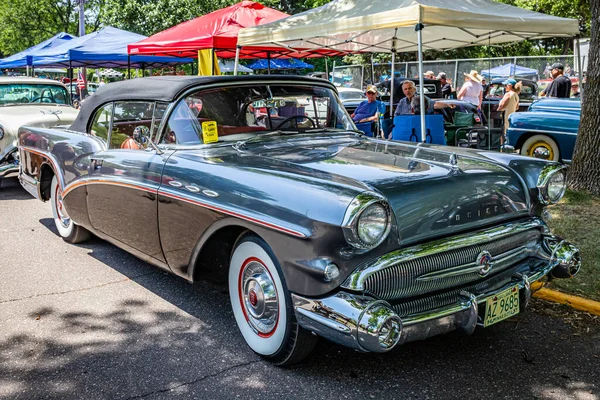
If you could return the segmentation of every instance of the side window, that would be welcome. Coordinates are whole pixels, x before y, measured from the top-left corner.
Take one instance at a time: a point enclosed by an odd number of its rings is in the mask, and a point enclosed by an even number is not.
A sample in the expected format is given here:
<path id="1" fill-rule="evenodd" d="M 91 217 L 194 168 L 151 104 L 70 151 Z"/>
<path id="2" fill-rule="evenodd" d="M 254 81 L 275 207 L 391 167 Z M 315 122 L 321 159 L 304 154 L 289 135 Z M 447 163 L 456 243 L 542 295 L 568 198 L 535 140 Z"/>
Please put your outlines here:
<path id="1" fill-rule="evenodd" d="M 154 108 L 153 127 L 152 137 L 154 141 L 155 140 L 159 128 L 164 116 L 166 110 L 169 104 L 167 103 L 156 103 L 155 110 Z"/>
<path id="2" fill-rule="evenodd" d="M 113 103 L 108 103 L 102 107 L 97 110 L 94 116 L 92 125 L 89 128 L 89 133 L 93 135 L 101 138 L 107 141 L 110 127 L 110 123 L 112 115 Z"/>
<path id="3" fill-rule="evenodd" d="M 154 102 L 132 101 L 123 101 L 121 102 L 116 102 L 114 108 L 114 114 L 109 148 L 114 149 L 145 149 L 148 145 L 148 140 L 154 112 Z"/>
<path id="4" fill-rule="evenodd" d="M 201 103 L 189 103 L 185 100 L 181 100 L 174 109 L 169 119 L 162 138 L 159 143 L 175 144 L 197 144 L 201 143 L 202 131 L 197 116 L 202 108 Z"/>

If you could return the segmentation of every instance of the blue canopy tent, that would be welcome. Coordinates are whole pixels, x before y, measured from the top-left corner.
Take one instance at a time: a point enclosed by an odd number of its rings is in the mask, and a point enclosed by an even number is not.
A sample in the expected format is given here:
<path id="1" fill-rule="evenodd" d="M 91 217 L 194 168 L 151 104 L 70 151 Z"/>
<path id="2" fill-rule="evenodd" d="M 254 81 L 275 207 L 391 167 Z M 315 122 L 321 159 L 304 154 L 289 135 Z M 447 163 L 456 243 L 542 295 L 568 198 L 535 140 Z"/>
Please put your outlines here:
<path id="1" fill-rule="evenodd" d="M 267 59 L 260 59 L 249 65 L 248 67 L 254 70 L 259 69 L 277 69 L 281 70 L 288 69 L 313 69 L 314 66 L 297 59 L 289 58 L 291 59 L 271 59 L 268 64 Z"/>
<path id="2" fill-rule="evenodd" d="M 531 77 L 538 76 L 539 73 L 538 70 L 521 66 L 511 63 L 489 69 L 481 71 L 481 75 L 486 76 L 490 78 L 501 77 Z"/>
<path id="3" fill-rule="evenodd" d="M 76 38 L 55 47 L 36 52 L 33 56 L 33 66 L 58 67 L 64 67 L 127 68 L 131 67 L 138 68 L 146 68 L 181 64 L 194 62 L 189 58 L 145 56 L 128 56 L 127 45 L 147 38 L 145 36 L 111 27 L 107 27 L 100 30 L 81 37 Z"/>
<path id="4" fill-rule="evenodd" d="M 17 68 L 24 68 L 32 65 L 32 61 L 33 55 L 43 50 L 55 47 L 69 41 L 75 37 L 67 33 L 61 32 L 51 38 L 25 50 L 0 60 L 0 69 Z"/>

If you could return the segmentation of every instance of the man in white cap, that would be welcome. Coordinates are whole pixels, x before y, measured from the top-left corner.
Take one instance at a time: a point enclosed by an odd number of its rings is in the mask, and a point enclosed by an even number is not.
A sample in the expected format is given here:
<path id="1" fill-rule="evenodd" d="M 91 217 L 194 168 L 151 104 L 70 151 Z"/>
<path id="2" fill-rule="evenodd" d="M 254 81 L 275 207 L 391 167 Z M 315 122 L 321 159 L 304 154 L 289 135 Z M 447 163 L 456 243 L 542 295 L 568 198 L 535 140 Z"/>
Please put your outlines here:
<path id="1" fill-rule="evenodd" d="M 378 91 L 374 85 L 369 85 L 366 89 L 367 100 L 361 102 L 351 116 L 355 123 L 372 122 L 377 121 L 377 112 L 381 113 L 385 113 L 385 105 L 380 101 L 376 99 Z"/>

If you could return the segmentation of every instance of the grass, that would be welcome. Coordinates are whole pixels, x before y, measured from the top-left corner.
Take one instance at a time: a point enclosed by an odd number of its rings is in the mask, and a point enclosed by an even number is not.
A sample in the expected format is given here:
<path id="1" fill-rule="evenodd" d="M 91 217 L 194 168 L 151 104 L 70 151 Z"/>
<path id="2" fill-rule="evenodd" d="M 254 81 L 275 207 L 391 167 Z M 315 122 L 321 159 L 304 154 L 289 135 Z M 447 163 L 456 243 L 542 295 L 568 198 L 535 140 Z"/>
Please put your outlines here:
<path id="1" fill-rule="evenodd" d="M 578 275 L 572 279 L 556 279 L 551 282 L 550 288 L 585 297 L 593 300 L 600 301 L 600 198 L 580 192 L 567 191 L 566 195 L 560 203 L 547 209 L 552 217 L 548 224 L 555 234 L 564 238 L 580 248 L 582 256 L 582 267 Z"/>

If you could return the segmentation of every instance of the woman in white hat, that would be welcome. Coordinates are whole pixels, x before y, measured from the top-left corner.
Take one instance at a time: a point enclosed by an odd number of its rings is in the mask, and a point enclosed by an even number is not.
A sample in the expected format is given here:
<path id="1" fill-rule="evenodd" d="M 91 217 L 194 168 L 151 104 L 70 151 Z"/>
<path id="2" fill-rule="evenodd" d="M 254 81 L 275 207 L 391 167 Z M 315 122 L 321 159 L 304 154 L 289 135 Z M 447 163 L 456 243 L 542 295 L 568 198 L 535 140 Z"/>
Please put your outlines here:
<path id="1" fill-rule="evenodd" d="M 457 99 L 466 101 L 474 105 L 479 109 L 481 109 L 483 89 L 481 83 L 481 77 L 476 70 L 471 70 L 469 74 L 464 73 L 465 77 L 465 82 L 457 95 Z"/>

